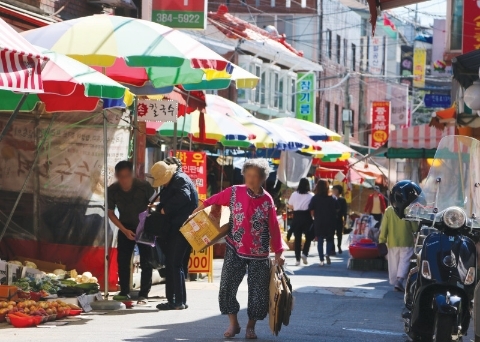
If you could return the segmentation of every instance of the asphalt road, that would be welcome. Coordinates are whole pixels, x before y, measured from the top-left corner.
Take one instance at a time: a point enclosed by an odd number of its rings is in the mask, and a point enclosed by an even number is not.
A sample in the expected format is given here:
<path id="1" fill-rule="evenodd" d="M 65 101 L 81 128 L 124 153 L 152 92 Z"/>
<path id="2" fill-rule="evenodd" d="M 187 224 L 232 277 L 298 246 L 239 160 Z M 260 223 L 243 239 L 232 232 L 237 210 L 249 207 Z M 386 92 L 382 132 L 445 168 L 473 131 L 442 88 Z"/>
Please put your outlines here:
<path id="1" fill-rule="evenodd" d="M 283 328 L 278 337 L 271 336 L 267 320 L 259 323 L 256 330 L 260 341 L 282 341 L 353 342 L 374 341 L 403 342 L 407 341 L 400 316 L 403 306 L 401 293 L 395 293 L 386 280 L 387 276 L 386 272 L 363 272 L 347 270 L 348 253 L 344 253 L 342 257 L 334 258 L 331 266 L 320 267 L 312 262 L 317 258 L 311 258 L 311 265 L 296 267 L 288 266 L 295 274 L 291 276 L 294 288 L 295 304 L 290 325 Z M 211 285 L 204 280 L 188 283 L 189 309 L 181 311 L 158 312 L 154 306 L 163 299 L 152 299 L 149 307 L 109 312 L 103 315 L 82 315 L 78 321 L 71 321 L 68 325 L 51 328 L 14 329 L 6 324 L 0 324 L 0 341 L 7 341 L 181 341 L 224 341 L 223 333 L 227 326 L 227 319 L 219 315 L 217 297 L 221 261 L 215 261 L 215 281 Z M 244 326 L 247 320 L 246 310 L 247 294 L 245 281 L 240 287 L 238 297 L 241 304 L 240 321 Z M 152 290 L 151 296 L 162 296 L 164 289 L 160 284 Z M 289 251 L 288 258 L 289 264 L 293 264 L 293 255 Z M 235 340 L 243 340 L 244 331 Z M 470 341 L 469 337 L 463 341 Z"/>

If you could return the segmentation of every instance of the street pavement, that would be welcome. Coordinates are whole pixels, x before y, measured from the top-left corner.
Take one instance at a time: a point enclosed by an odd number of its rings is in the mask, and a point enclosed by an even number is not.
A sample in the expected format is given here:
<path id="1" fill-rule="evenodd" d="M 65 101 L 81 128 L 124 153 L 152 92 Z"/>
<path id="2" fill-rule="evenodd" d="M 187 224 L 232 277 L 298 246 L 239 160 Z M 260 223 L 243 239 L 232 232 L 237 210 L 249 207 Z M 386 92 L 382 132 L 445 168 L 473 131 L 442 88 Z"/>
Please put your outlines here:
<path id="1" fill-rule="evenodd" d="M 268 326 L 268 318 L 257 325 L 257 333 L 260 341 L 370 342 L 375 341 L 404 342 L 408 340 L 403 331 L 403 324 L 400 317 L 403 306 L 403 295 L 397 292 L 387 283 L 387 272 L 373 272 L 353 271 L 347 269 L 348 251 L 337 257 L 332 257 L 332 265 L 319 268 L 316 252 L 310 259 L 310 265 L 295 267 L 293 253 L 287 252 L 288 269 L 295 273 L 290 277 L 294 288 L 295 303 L 289 327 L 283 327 L 278 337 L 272 336 Z M 214 283 L 208 283 L 206 279 L 187 283 L 189 309 L 182 311 L 158 312 L 155 308 L 158 302 L 163 302 L 164 285 L 156 285 L 152 290 L 150 306 L 110 312 L 102 315 L 83 315 L 76 321 L 72 321 L 68 325 L 52 328 L 39 328 L 15 329 L 5 324 L 0 324 L 0 341 L 130 341 L 134 342 L 167 341 L 225 341 L 223 333 L 227 326 L 227 318 L 220 315 L 217 300 L 222 260 L 214 260 Z M 238 297 L 241 307 L 239 318 L 243 328 L 247 321 L 246 307 L 247 299 L 247 288 L 245 280 L 239 290 Z M 235 340 L 243 341 L 244 329 Z M 472 330 L 464 341 L 470 341 L 473 335 Z"/>

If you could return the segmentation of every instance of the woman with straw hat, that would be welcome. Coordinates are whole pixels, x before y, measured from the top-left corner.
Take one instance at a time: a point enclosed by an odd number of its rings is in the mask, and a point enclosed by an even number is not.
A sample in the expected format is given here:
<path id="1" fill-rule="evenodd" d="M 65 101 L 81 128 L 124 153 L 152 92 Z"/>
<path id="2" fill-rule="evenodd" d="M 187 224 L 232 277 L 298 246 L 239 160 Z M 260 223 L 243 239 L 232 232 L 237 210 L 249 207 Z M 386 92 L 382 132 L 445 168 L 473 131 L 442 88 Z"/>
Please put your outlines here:
<path id="1" fill-rule="evenodd" d="M 198 205 L 198 194 L 195 186 L 190 178 L 174 163 L 169 165 L 164 161 L 160 161 L 152 166 L 150 173 L 154 179 L 153 184 L 154 187 L 162 187 L 160 194 L 160 202 L 157 207 L 156 210 L 167 216 L 171 226 L 165 251 L 166 259 L 166 285 L 167 303 L 158 304 L 157 309 L 162 310 L 182 310 L 187 308 L 186 299 L 185 279 L 187 275 L 185 273 L 185 264 L 188 263 L 191 248 L 188 242 L 180 232 L 180 228 Z"/>

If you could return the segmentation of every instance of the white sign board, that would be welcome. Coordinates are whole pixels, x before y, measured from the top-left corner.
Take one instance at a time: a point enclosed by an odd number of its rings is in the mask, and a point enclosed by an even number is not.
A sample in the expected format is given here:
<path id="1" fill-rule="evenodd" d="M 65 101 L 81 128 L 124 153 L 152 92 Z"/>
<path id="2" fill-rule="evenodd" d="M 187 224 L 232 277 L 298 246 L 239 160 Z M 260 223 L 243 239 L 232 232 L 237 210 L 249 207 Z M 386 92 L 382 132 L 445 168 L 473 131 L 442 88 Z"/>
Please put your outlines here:
<path id="1" fill-rule="evenodd" d="M 176 122 L 178 113 L 178 102 L 170 100 L 139 100 L 137 106 L 137 111 L 138 121 L 143 122 L 147 121 L 160 122 Z"/>
<path id="2" fill-rule="evenodd" d="M 381 75 L 383 70 L 384 51 L 383 48 L 383 37 L 369 37 L 369 54 L 368 58 L 369 66 L 368 68 L 370 73 L 374 75 Z"/>

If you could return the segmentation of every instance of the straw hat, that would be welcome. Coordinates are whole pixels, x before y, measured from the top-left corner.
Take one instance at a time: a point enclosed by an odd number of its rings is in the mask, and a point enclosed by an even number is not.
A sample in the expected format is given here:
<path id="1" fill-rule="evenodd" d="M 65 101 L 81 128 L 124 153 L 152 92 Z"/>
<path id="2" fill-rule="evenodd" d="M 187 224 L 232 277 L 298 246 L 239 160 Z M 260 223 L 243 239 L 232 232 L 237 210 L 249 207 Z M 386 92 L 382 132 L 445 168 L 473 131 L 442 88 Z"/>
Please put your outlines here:
<path id="1" fill-rule="evenodd" d="M 167 164 L 163 161 L 159 161 L 153 165 L 150 171 L 151 176 L 154 178 L 153 187 L 157 187 L 162 186 L 166 184 L 171 180 L 177 169 L 177 165 L 176 164 L 170 165 Z"/>

